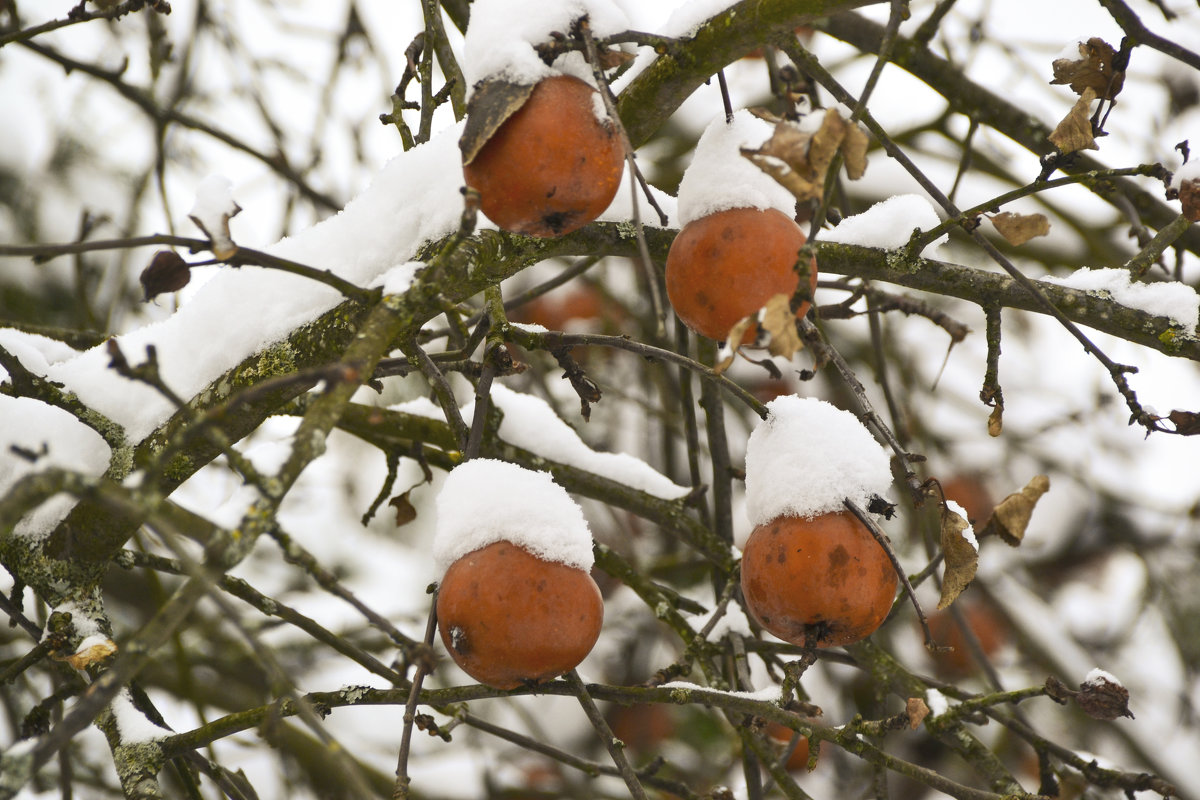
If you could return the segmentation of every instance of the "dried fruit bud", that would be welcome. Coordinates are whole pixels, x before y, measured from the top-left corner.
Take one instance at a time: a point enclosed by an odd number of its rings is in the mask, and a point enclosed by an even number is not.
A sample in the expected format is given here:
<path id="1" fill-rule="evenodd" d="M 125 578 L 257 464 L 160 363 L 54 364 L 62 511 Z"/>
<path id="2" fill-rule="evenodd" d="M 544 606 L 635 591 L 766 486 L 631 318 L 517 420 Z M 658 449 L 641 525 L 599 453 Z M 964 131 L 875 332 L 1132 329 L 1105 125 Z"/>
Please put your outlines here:
<path id="1" fill-rule="evenodd" d="M 1075 699 L 1082 710 L 1094 719 L 1111 720 L 1121 717 L 1134 718 L 1128 707 L 1129 692 L 1119 681 L 1105 674 L 1094 672 L 1080 685 L 1080 690 Z"/>
<path id="2" fill-rule="evenodd" d="M 1122 717 L 1134 718 L 1128 708 L 1129 692 L 1115 677 L 1101 670 L 1097 669 L 1089 673 L 1077 692 L 1070 689 L 1060 681 L 1052 676 L 1047 678 L 1045 688 L 1049 697 L 1059 703 L 1064 704 L 1073 699 L 1085 713 L 1095 719 L 1112 720 Z"/>
<path id="3" fill-rule="evenodd" d="M 1181 202 L 1183 215 L 1191 222 L 1200 222 L 1200 179 L 1191 179 L 1183 181 L 1179 190 L 1179 198 Z"/>
<path id="4" fill-rule="evenodd" d="M 155 254 L 150 264 L 141 272 L 140 281 L 144 291 L 144 301 L 148 302 L 159 294 L 178 291 L 190 282 L 190 267 L 175 251 L 163 250 Z"/>

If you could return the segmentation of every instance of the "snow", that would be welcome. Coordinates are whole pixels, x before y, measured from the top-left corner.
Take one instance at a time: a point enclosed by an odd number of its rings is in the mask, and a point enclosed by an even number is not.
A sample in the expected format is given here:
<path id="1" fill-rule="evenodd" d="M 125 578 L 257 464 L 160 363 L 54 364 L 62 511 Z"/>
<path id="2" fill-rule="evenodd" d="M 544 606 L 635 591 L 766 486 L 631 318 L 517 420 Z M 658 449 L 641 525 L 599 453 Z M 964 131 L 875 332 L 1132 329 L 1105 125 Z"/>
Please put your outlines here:
<path id="1" fill-rule="evenodd" d="M 674 500 L 686 495 L 691 489 L 674 483 L 640 459 L 628 454 L 597 451 L 589 447 L 569 425 L 560 418 L 546 401 L 533 395 L 515 391 L 495 382 L 491 389 L 491 401 L 505 414 L 499 430 L 500 438 L 509 443 L 530 451 L 544 458 L 572 466 L 666 500 Z M 475 408 L 471 405 L 463 411 L 468 417 Z"/>
<path id="2" fill-rule="evenodd" d="M 1089 671 L 1081 685 L 1095 684 L 1103 681 L 1120 686 L 1121 682 L 1114 676 L 1110 673 L 1098 667 Z"/>
<path id="3" fill-rule="evenodd" d="M 529 451 L 540 457 L 595 474 L 629 487 L 668 500 L 677 499 L 687 494 L 691 489 L 674 483 L 640 459 L 628 454 L 597 451 L 590 448 L 570 426 L 560 418 L 546 401 L 533 395 L 515 391 L 497 382 L 492 385 L 490 395 L 492 403 L 504 414 L 498 433 L 503 441 Z M 390 406 L 392 410 L 436 419 L 445 419 L 441 409 L 426 397 Z M 461 411 L 465 419 L 472 419 L 474 412 L 474 403 L 464 404 Z"/>
<path id="4" fill-rule="evenodd" d="M 397 291 L 413 270 L 410 259 L 424 242 L 444 236 L 457 228 L 462 208 L 460 155 L 457 145 L 461 127 L 451 127 L 434 136 L 430 142 L 394 157 L 359 196 L 338 214 L 266 249 L 277 256 L 327 270 L 365 287 L 398 265 L 400 270 L 384 282 Z M 147 345 L 155 345 L 162 379 L 180 396 L 192 398 L 244 359 L 284 340 L 292 331 L 341 303 L 343 296 L 323 284 L 274 270 L 247 267 L 222 269 L 173 315 L 117 338 L 126 357 L 133 365 L 145 360 Z M 48 363 L 43 372 L 90 407 L 122 426 L 131 442 L 139 442 L 170 417 L 175 406 L 150 387 L 122 378 L 108 367 L 110 358 L 104 344 L 70 357 Z M 107 466 L 107 447 L 102 460 L 96 456 L 95 433 L 72 433 L 83 427 L 65 412 L 35 411 L 1 415 L 0 432 L 18 429 L 0 442 L 39 446 L 42 440 L 61 441 L 61 460 L 49 462 L 99 475 Z M 43 505 L 22 527 L 30 532 L 45 533 L 70 509 L 69 501 Z M 0 489 L 6 488 L 5 476 L 26 473 L 6 447 L 0 454 Z M 215 185 L 199 193 L 198 204 L 202 211 L 225 197 Z M 66 459 L 69 449 L 78 449 L 78 457 Z M 32 359 L 28 347 L 21 351 Z"/>
<path id="5" fill-rule="evenodd" d="M 371 287 L 381 287 L 384 294 L 389 295 L 400 294 L 407 290 L 412 284 L 420 270 L 427 265 L 422 261 L 409 261 L 390 268 L 382 276 L 371 282 Z"/>
<path id="6" fill-rule="evenodd" d="M 1109 296 L 1119 304 L 1155 315 L 1168 317 L 1193 337 L 1196 333 L 1197 323 L 1200 316 L 1200 297 L 1192 287 L 1178 281 L 1168 281 L 1149 283 L 1131 281 L 1129 271 L 1121 268 L 1100 268 L 1096 269 L 1083 267 L 1065 277 L 1049 276 L 1042 278 L 1046 282 L 1081 291 L 1098 293 L 1102 296 Z"/>
<path id="7" fill-rule="evenodd" d="M 980 547 L 973 528 L 969 521 L 969 517 L 965 508 L 955 501 L 948 498 L 945 501 L 947 509 L 959 515 L 963 520 L 968 521 L 966 527 L 962 532 L 963 538 L 978 552 Z"/>
<path id="8" fill-rule="evenodd" d="M 782 516 L 812 517 L 845 510 L 844 501 L 848 499 L 865 509 L 873 495 L 884 495 L 892 482 L 888 455 L 854 415 L 819 399 L 786 394 L 767 403 L 769 415 L 755 427 L 749 438 L 746 454 L 746 510 L 752 526 L 762 525 Z"/>
<path id="9" fill-rule="evenodd" d="M 735 111 L 732 123 L 727 123 L 723 114 L 710 123 L 698 141 L 692 161 L 684 173 L 677 195 L 679 225 L 683 225 L 719 211 L 736 208 L 777 209 L 791 219 L 795 213 L 795 196 L 742 155 L 739 148 L 757 148 L 772 136 L 773 128 L 771 124 L 755 117 L 745 110 Z"/>
<path id="10" fill-rule="evenodd" d="M 938 690 L 932 688 L 927 690 L 926 695 L 926 701 L 931 713 L 935 716 L 943 714 L 950 709 L 950 704 L 948 698 Z"/>
<path id="11" fill-rule="evenodd" d="M 477 0 L 471 7 L 471 16 L 466 34 L 462 68 L 469 89 L 482 79 L 497 78 L 528 86 L 554 74 L 570 74 L 595 86 L 591 68 L 586 63 L 581 53 L 573 52 L 558 57 L 552 65 L 544 64 L 533 46 L 551 41 L 551 32 L 568 34 L 575 20 L 587 15 L 594 36 L 601 37 L 618 33 L 631 27 L 623 9 L 608 0 L 565 0 L 548 4 L 545 0 Z"/>
<path id="12" fill-rule="evenodd" d="M 683 38 L 693 36 L 706 21 L 736 4 L 740 0 L 693 0 L 679 5 L 661 28 L 662 35 Z"/>
<path id="13" fill-rule="evenodd" d="M 745 614 L 741 607 L 734 603 L 729 603 L 725 608 L 722 615 L 713 626 L 712 630 L 708 634 L 706 640 L 712 643 L 718 643 L 727 636 L 733 634 L 753 639 L 753 631 Z M 714 610 L 705 614 L 683 614 L 690 626 L 697 634 L 701 632 L 709 622 L 718 610 Z"/>
<path id="14" fill-rule="evenodd" d="M 109 446 L 100 435 L 80 422 L 68 411 L 28 398 L 15 398 L 0 394 L 0 496 L 4 495 L 20 478 L 54 467 L 97 476 L 108 467 L 111 452 Z M 19 534 L 43 535 L 66 514 L 75 503 L 67 495 L 58 495 L 25 516 L 15 529 Z M 35 463 L 11 452 L 14 446 L 39 454 Z"/>
<path id="15" fill-rule="evenodd" d="M 146 716 L 134 706 L 128 691 L 123 689 L 111 701 L 110 706 L 122 744 L 132 744 L 158 740 L 173 734 L 170 730 L 160 727 L 146 718 Z"/>
<path id="16" fill-rule="evenodd" d="M 844 218 L 836 227 L 823 232 L 821 236 L 825 241 L 885 249 L 894 249 L 906 246 L 912 237 L 914 229 L 929 230 L 941 224 L 937 212 L 931 202 L 920 194 L 899 194 L 875 204 L 862 213 Z M 924 248 L 935 250 L 948 240 L 948 236 L 944 235 Z"/>
<path id="17" fill-rule="evenodd" d="M 25 369 L 37 375 L 44 375 L 51 364 L 66 360 L 76 355 L 78 351 L 63 343 L 45 336 L 26 332 L 11 328 L 0 328 L 0 346 L 16 357 Z M 8 372 L 0 366 L 0 382 L 8 379 Z"/>
<path id="18" fill-rule="evenodd" d="M 781 696 L 781 688 L 777 686 L 769 686 L 759 690 L 749 691 L 736 691 L 716 689 L 681 680 L 677 680 L 660 684 L 661 688 L 678 689 L 701 692 L 707 694 L 734 697 L 760 702 L 779 703 Z"/>
<path id="19" fill-rule="evenodd" d="M 75 602 L 69 601 L 58 604 L 53 611 L 71 615 L 71 624 L 77 636 L 82 638 L 85 646 L 82 642 L 78 650 L 86 649 L 87 645 L 100 643 L 107 640 L 96 621 L 86 614 L 83 608 Z"/>
<path id="20" fill-rule="evenodd" d="M 1200 158 L 1195 158 L 1185 163 L 1176 170 L 1172 176 L 1171 187 L 1177 191 L 1181 189 L 1184 181 L 1200 181 Z"/>
<path id="21" fill-rule="evenodd" d="M 202 180 L 197 188 L 195 200 L 188 216 L 192 218 L 209 234 L 214 236 L 225 227 L 226 220 L 236 215 L 241 209 L 233 199 L 233 185 L 231 180 L 223 175 L 211 175 Z"/>
<path id="22" fill-rule="evenodd" d="M 557 562 L 589 571 L 594 563 L 591 534 L 581 509 L 561 486 L 555 483 L 548 473 L 536 472 L 510 463 L 492 459 L 475 459 L 459 465 L 449 473 L 436 499 L 437 524 L 433 547 L 434 559 L 443 571 L 464 555 L 494 542 L 506 540 L 545 560 Z"/>
<path id="23" fill-rule="evenodd" d="M 370 185 L 340 213 L 266 249 L 274 255 L 328 270 L 364 287 L 395 266 L 407 264 L 422 243 L 456 230 L 462 208 L 460 155 L 457 146 L 460 129 L 450 127 L 423 145 L 392 158 Z M 274 270 L 246 267 L 221 269 L 193 298 L 169 318 L 117 338 L 131 364 L 144 360 L 146 344 L 155 344 L 164 381 L 180 396 L 192 397 L 248 356 L 281 341 L 295 329 L 341 303 L 343 296 L 323 284 Z M 139 441 L 167 419 L 175 408 L 154 390 L 125 380 L 108 369 L 109 356 L 102 345 L 50 368 L 47 377 L 62 382 L 86 404 L 122 425 L 132 441 Z"/>

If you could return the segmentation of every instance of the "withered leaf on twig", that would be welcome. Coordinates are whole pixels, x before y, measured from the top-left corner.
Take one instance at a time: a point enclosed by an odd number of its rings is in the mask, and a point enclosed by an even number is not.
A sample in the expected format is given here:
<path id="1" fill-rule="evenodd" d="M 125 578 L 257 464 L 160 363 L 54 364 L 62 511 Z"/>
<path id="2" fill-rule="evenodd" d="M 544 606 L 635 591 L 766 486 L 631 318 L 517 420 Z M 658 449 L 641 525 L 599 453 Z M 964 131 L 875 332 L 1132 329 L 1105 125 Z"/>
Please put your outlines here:
<path id="1" fill-rule="evenodd" d="M 932 712 L 924 700 L 918 697 L 907 698 L 906 705 L 906 711 L 911 729 L 915 730 L 921 723 Z"/>
<path id="2" fill-rule="evenodd" d="M 756 325 L 756 315 L 750 315 L 738 321 L 729 332 L 726 337 L 725 346 L 729 354 L 713 367 L 715 373 L 720 375 L 731 366 L 736 357 L 737 352 L 747 331 Z"/>
<path id="3" fill-rule="evenodd" d="M 1175 426 L 1175 433 L 1182 435 L 1200 435 L 1200 413 L 1176 409 L 1169 413 L 1167 417 Z"/>
<path id="4" fill-rule="evenodd" d="M 142 272 L 139 279 L 144 292 L 144 301 L 148 302 L 159 294 L 174 292 L 183 288 L 190 282 L 190 267 L 180 255 L 173 250 L 162 250 L 155 254 L 151 262 Z"/>
<path id="5" fill-rule="evenodd" d="M 1057 126 L 1048 138 L 1063 154 L 1085 149 L 1100 149 L 1096 146 L 1090 115 L 1090 105 L 1097 95 L 1091 87 L 1087 87 L 1065 118 Z"/>
<path id="6" fill-rule="evenodd" d="M 109 638 L 102 641 L 96 642 L 68 656 L 60 657 L 55 660 L 65 661 L 77 670 L 84 670 L 91 666 L 101 663 L 116 653 L 118 649 L 117 645 Z"/>
<path id="7" fill-rule="evenodd" d="M 794 194 L 799 201 L 822 198 L 829 168 L 840 150 L 849 177 L 853 180 L 862 177 L 866 167 L 866 152 L 869 141 L 862 129 L 842 118 L 837 109 L 827 109 L 817 130 L 813 131 L 795 122 L 758 112 L 758 116 L 775 123 L 775 128 L 770 139 L 757 149 L 743 148 L 740 153 Z"/>
<path id="8" fill-rule="evenodd" d="M 533 92 L 535 84 L 522 84 L 501 80 L 490 80 L 477 83 L 468 104 L 466 121 L 459 144 L 464 164 L 469 164 L 495 132 L 523 105 Z"/>
<path id="9" fill-rule="evenodd" d="M 1003 430 L 1003 404 L 999 403 L 994 406 L 988 417 L 987 428 L 989 436 L 995 438 L 1000 436 Z"/>
<path id="10" fill-rule="evenodd" d="M 996 507 L 992 519 L 997 534 L 1008 544 L 1015 547 L 1021 543 L 1035 507 L 1040 497 L 1049 490 L 1050 482 L 1048 476 L 1040 475 L 1034 477 L 1022 490 L 1007 497 Z"/>
<path id="11" fill-rule="evenodd" d="M 396 517 L 395 523 L 398 528 L 415 520 L 418 514 L 409 497 L 410 490 L 395 496 L 389 500 L 388 505 L 394 509 Z"/>
<path id="12" fill-rule="evenodd" d="M 771 335 L 767 351 L 773 356 L 781 356 L 788 359 L 804 347 L 796 329 L 796 315 L 790 307 L 790 296 L 781 293 L 773 296 L 765 304 L 761 326 Z"/>
<path id="13" fill-rule="evenodd" d="M 1011 244 L 1015 246 L 1023 244 L 1033 238 L 1048 235 L 1051 226 L 1046 216 L 1040 213 L 1028 214 L 1021 214 L 1010 212 L 1004 212 L 988 217 L 998 232 Z"/>
<path id="14" fill-rule="evenodd" d="M 969 585 L 976 575 L 979 556 L 977 546 L 973 536 L 969 540 L 966 533 L 969 523 L 963 516 L 947 507 L 943 507 L 941 513 L 941 545 L 945 562 L 945 571 L 941 595 L 937 608 L 943 609 L 949 606 Z"/>
<path id="15" fill-rule="evenodd" d="M 1183 180 L 1178 191 L 1178 196 L 1181 202 L 1181 211 L 1185 218 L 1191 222 L 1200 222 L 1200 179 L 1194 179 Z"/>
<path id="16" fill-rule="evenodd" d="M 1078 43 L 1078 58 L 1056 58 L 1052 63 L 1054 77 L 1051 84 L 1067 84 L 1076 94 L 1083 95 L 1086 89 L 1094 90 L 1095 96 L 1112 101 L 1121 90 L 1125 75 L 1124 71 L 1115 68 L 1114 61 L 1117 54 L 1113 47 L 1099 37 L 1092 37 L 1086 42 Z"/>

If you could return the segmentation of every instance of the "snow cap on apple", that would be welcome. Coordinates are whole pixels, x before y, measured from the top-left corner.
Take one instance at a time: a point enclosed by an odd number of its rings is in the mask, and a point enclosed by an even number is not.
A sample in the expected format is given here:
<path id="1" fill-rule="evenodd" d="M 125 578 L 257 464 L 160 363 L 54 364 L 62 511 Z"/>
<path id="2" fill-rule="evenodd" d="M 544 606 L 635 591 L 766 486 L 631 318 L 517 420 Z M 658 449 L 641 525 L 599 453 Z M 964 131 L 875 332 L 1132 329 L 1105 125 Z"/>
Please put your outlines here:
<path id="1" fill-rule="evenodd" d="M 723 115 L 710 123 L 698 141 L 693 158 L 681 181 L 678 192 L 678 222 L 681 226 L 716 212 L 734 208 L 777 209 L 790 218 L 794 215 L 796 199 L 791 193 L 741 154 L 741 148 L 757 148 L 770 138 L 774 128 L 770 123 L 755 117 L 749 111 L 741 110 L 735 113 L 728 123 Z"/>
<path id="2" fill-rule="evenodd" d="M 589 572 L 593 564 L 592 537 L 581 508 L 547 473 L 530 470 L 511 463 L 492 459 L 474 459 L 458 466 L 449 473 L 436 499 L 437 520 L 433 548 L 434 558 L 442 571 L 466 554 L 498 541 L 509 541 L 543 560 L 558 562 Z"/>
<path id="3" fill-rule="evenodd" d="M 883 496 L 892 481 L 888 454 L 854 415 L 820 399 L 785 395 L 767 403 L 768 416 L 758 424 L 749 437 L 746 456 L 746 510 L 752 525 L 759 526 L 783 516 L 811 518 L 827 513 L 845 511 L 844 501 L 849 500 L 865 509 L 873 495 Z"/>

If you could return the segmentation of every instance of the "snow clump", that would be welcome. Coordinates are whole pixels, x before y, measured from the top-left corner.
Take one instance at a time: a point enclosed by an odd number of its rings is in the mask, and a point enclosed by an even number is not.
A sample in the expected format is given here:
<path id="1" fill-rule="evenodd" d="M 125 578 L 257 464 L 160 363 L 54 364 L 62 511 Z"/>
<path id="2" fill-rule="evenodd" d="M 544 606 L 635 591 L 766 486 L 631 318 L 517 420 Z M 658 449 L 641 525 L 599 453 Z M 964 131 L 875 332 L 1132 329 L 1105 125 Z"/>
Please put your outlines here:
<path id="1" fill-rule="evenodd" d="M 746 510 L 752 525 L 759 526 L 783 516 L 813 518 L 827 513 L 844 511 L 846 499 L 865 509 L 873 495 L 883 495 L 892 482 L 888 454 L 854 415 L 822 400 L 786 394 L 767 403 L 768 417 L 759 423 L 749 437 L 746 456 Z"/>
<path id="2" fill-rule="evenodd" d="M 736 111 L 730 123 L 722 115 L 710 123 L 698 141 L 693 158 L 681 181 L 678 192 L 678 223 L 682 225 L 720 211 L 736 208 L 777 209 L 790 219 L 794 216 L 796 199 L 791 193 L 741 154 L 741 148 L 757 148 L 770 138 L 774 129 L 770 123 L 755 117 L 747 110 Z"/>
<path id="3" fill-rule="evenodd" d="M 591 534 L 581 508 L 547 473 L 532 471 L 511 463 L 492 459 L 475 459 L 459 465 L 449 473 L 435 501 L 437 519 L 432 554 L 443 571 L 464 555 L 499 541 L 508 541 L 540 558 L 589 571 L 594 563 Z"/>

